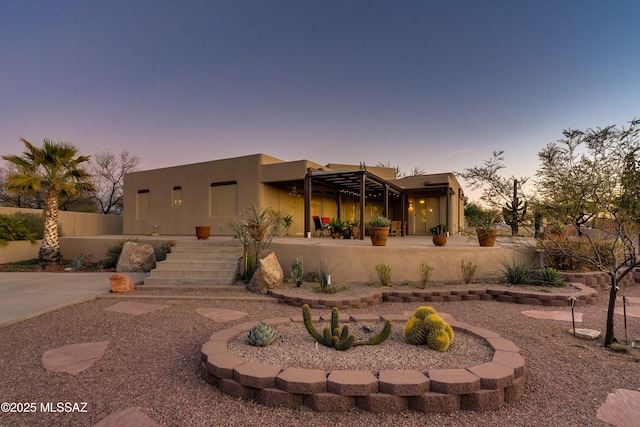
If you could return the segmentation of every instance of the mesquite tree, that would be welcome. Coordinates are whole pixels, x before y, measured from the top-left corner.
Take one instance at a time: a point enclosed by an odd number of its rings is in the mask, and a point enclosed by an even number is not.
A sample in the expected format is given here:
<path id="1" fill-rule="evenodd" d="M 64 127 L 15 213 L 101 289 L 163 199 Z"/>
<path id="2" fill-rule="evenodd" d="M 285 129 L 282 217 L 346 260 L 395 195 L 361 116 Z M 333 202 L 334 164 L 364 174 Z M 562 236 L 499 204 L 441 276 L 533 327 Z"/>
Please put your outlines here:
<path id="1" fill-rule="evenodd" d="M 512 235 L 517 235 L 519 230 L 517 226 L 524 221 L 526 213 L 528 196 L 524 192 L 523 187 L 530 178 L 524 177 L 517 178 L 513 176 L 505 177 L 500 175 L 500 170 L 505 168 L 504 163 L 504 151 L 493 151 L 491 159 L 483 161 L 483 165 L 465 169 L 464 172 L 457 173 L 457 175 L 469 182 L 473 189 L 483 188 L 481 200 L 486 203 L 489 207 L 503 212 L 504 219 L 511 227 Z"/>
<path id="2" fill-rule="evenodd" d="M 570 237 L 549 235 L 547 240 L 543 240 L 545 249 L 582 262 L 609 275 L 611 284 L 609 298 L 605 339 L 604 343 L 607 347 L 616 341 L 614 333 L 614 313 L 616 301 L 622 279 L 635 270 L 640 264 L 638 256 L 638 232 L 640 220 L 640 185 L 637 178 L 640 174 L 638 158 L 640 154 L 640 120 L 633 120 L 627 128 L 611 126 L 583 131 L 567 130 L 563 132 L 565 139 L 550 144 L 539 153 L 543 165 L 538 172 L 540 191 L 546 204 L 552 208 L 548 214 L 560 224 L 573 225 L 578 230 L 587 218 L 592 218 L 591 228 L 582 230 L 581 235 Z"/>

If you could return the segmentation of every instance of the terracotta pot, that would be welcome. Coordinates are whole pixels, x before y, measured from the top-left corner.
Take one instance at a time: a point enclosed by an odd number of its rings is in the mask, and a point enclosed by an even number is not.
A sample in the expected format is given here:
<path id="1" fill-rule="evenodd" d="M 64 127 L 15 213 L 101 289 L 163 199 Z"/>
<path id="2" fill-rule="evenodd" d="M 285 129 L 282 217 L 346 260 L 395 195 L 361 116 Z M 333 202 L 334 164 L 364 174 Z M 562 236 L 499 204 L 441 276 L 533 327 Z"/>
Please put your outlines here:
<path id="1" fill-rule="evenodd" d="M 195 227 L 196 231 L 196 236 L 198 240 L 207 240 L 210 236 L 210 226 L 197 226 Z"/>
<path id="2" fill-rule="evenodd" d="M 358 226 L 351 226 L 351 230 L 353 238 L 354 239 L 360 239 L 360 227 Z"/>
<path id="3" fill-rule="evenodd" d="M 389 227 L 369 227 L 369 234 L 371 238 L 372 244 L 374 246 L 385 246 L 388 238 L 389 232 Z"/>
<path id="4" fill-rule="evenodd" d="M 495 243 L 497 235 L 497 230 L 493 229 L 488 230 L 486 229 L 476 229 L 477 234 L 479 243 L 480 246 L 485 247 L 493 247 Z"/>
<path id="5" fill-rule="evenodd" d="M 445 245 L 447 241 L 447 237 L 445 236 L 438 236 L 436 235 L 435 237 L 434 235 L 432 240 L 435 246 L 445 246 Z"/>
<path id="6" fill-rule="evenodd" d="M 333 239 L 338 239 L 342 236 L 342 232 L 333 232 L 332 231 L 331 236 Z"/>
<path id="7" fill-rule="evenodd" d="M 264 238 L 264 232 L 261 228 L 261 224 L 250 224 L 251 232 L 251 238 L 256 241 L 262 241 Z"/>

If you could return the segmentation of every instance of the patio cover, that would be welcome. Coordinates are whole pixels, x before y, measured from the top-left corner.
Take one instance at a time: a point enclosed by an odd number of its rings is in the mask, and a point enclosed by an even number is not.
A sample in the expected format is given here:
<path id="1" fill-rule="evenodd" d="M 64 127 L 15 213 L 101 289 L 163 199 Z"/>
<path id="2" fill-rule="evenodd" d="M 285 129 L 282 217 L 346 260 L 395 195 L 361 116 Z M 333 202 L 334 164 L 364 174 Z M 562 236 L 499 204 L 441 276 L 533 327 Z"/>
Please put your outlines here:
<path id="1" fill-rule="evenodd" d="M 389 213 L 389 194 L 392 193 L 401 197 L 402 209 L 402 221 L 405 222 L 405 193 L 403 188 L 381 178 L 365 169 L 334 171 L 326 171 L 309 169 L 305 177 L 304 186 L 305 186 L 304 195 L 305 230 L 311 230 L 311 196 L 314 183 L 332 187 L 338 190 L 347 190 L 360 196 L 360 238 L 364 239 L 364 211 L 366 196 L 376 193 L 382 192 L 384 201 L 384 212 Z M 338 206 L 338 212 L 340 212 L 340 206 Z M 340 200 L 338 197 L 338 204 Z"/>

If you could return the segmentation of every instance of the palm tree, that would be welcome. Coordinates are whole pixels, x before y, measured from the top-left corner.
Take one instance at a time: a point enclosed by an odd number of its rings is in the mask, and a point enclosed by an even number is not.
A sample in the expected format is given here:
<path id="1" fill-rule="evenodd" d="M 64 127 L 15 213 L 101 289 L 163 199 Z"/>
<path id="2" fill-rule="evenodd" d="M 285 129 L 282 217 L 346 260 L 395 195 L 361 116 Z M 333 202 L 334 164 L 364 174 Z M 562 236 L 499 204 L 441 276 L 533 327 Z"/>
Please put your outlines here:
<path id="1" fill-rule="evenodd" d="M 7 190 L 11 192 L 30 194 L 43 193 L 45 202 L 43 211 L 44 219 L 44 234 L 39 254 L 39 261 L 51 263 L 59 262 L 61 258 L 58 230 L 58 198 L 71 196 L 82 192 L 94 190 L 89 180 L 90 175 L 81 165 L 89 160 L 89 156 L 79 156 L 77 148 L 72 144 L 64 142 L 55 142 L 45 137 L 43 147 L 36 147 L 23 138 L 19 138 L 26 148 L 21 156 L 2 156 L 3 159 L 16 166 L 18 171 L 7 177 Z"/>

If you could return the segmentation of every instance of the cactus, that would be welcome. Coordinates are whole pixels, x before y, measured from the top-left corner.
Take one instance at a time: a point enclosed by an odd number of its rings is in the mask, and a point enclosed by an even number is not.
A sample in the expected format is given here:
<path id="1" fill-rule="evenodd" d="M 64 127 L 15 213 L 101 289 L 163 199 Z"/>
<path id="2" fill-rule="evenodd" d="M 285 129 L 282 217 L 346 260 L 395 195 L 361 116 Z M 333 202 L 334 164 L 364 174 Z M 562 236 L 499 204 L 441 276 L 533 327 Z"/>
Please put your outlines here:
<path id="1" fill-rule="evenodd" d="M 451 344 L 451 340 L 446 332 L 444 328 L 437 328 L 428 333 L 426 341 L 428 346 L 433 349 L 442 352 L 447 350 Z"/>
<path id="2" fill-rule="evenodd" d="M 414 312 L 413 317 L 420 319 L 426 319 L 429 315 L 436 314 L 436 310 L 429 306 L 422 306 L 417 308 Z"/>
<path id="3" fill-rule="evenodd" d="M 276 328 L 264 323 L 260 323 L 256 325 L 249 331 L 248 338 L 249 343 L 255 346 L 262 347 L 267 346 L 273 342 L 277 335 Z"/>
<path id="4" fill-rule="evenodd" d="M 506 223 L 511 225 L 512 235 L 518 235 L 519 229 L 518 225 L 523 221 L 527 211 L 527 203 L 519 199 L 518 194 L 518 180 L 514 179 L 512 202 L 507 202 L 505 207 L 503 207 L 503 215 Z"/>
<path id="5" fill-rule="evenodd" d="M 413 317 L 405 324 L 403 331 L 404 338 L 409 344 L 416 345 L 426 344 L 431 348 L 438 351 L 446 351 L 454 339 L 454 332 L 452 327 L 441 317 L 437 313 L 433 308 L 426 306 L 422 306 L 415 310 Z"/>
<path id="6" fill-rule="evenodd" d="M 412 317 L 405 325 L 403 329 L 403 335 L 405 339 L 409 344 L 416 345 L 420 345 L 424 343 L 426 339 L 427 330 L 423 320 L 415 317 Z"/>
<path id="7" fill-rule="evenodd" d="M 319 343 L 329 347 L 333 347 L 339 350 L 343 351 L 355 346 L 364 345 L 376 345 L 382 343 L 390 336 L 392 325 L 390 321 L 387 321 L 382 331 L 368 340 L 356 340 L 355 334 L 349 333 L 349 326 L 345 325 L 340 329 L 338 319 L 339 321 L 338 309 L 334 307 L 332 311 L 330 326 L 324 327 L 322 335 L 318 332 L 312 320 L 309 305 L 303 304 L 303 319 L 305 327 L 311 336 Z"/>

